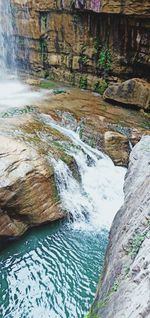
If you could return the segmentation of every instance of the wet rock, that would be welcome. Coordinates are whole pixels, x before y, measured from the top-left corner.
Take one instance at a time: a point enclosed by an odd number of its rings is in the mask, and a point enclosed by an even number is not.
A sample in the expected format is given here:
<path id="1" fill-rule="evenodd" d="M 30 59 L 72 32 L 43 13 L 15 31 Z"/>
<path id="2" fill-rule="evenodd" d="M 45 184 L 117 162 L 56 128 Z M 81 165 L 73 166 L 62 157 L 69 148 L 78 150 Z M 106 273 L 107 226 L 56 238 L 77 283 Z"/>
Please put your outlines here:
<path id="1" fill-rule="evenodd" d="M 106 90 L 103 95 L 104 99 L 113 100 L 113 101 L 128 105 L 134 106 L 148 110 L 150 109 L 150 84 L 143 80 L 134 78 L 136 79 L 134 79 L 128 80 L 120 84 L 118 84 L 110 85 Z"/>
<path id="2" fill-rule="evenodd" d="M 55 196 L 55 191 L 53 171 L 51 167 L 50 168 L 45 157 L 41 155 L 31 146 L 22 141 L 18 141 L 13 138 L 4 136 L 0 136 L 1 151 L 0 152 L 0 204 L 1 208 L 0 215 L 0 236 L 16 236 L 20 235 L 30 226 L 39 224 L 48 221 L 52 221 L 63 217 L 63 213 L 59 210 L 58 202 Z"/>
<path id="3" fill-rule="evenodd" d="M 71 170 L 75 173 L 77 169 L 74 163 L 73 158 L 66 154 L 63 148 L 60 144 L 61 140 L 66 141 L 65 137 L 50 127 L 40 121 L 38 117 L 27 114 L 23 120 L 9 119 L 9 132 L 7 129 L 8 125 L 6 122 L 8 119 L 3 120 L 1 119 L 0 142 L 1 146 L 0 151 L 0 245 L 3 238 L 17 237 L 21 235 L 30 227 L 43 223 L 56 220 L 66 216 L 60 207 L 59 200 L 54 178 L 54 172 L 49 159 L 49 156 L 61 159 L 69 165 Z"/>
<path id="4" fill-rule="evenodd" d="M 104 149 L 107 155 L 108 154 L 110 156 L 117 166 L 118 165 L 122 165 L 126 166 L 128 161 L 129 146 L 129 142 L 127 137 L 117 132 L 111 131 L 106 131 L 104 135 Z"/>
<path id="5" fill-rule="evenodd" d="M 150 243 L 149 239 L 150 227 L 149 209 L 150 205 L 150 136 L 144 136 L 141 140 L 134 148 L 130 156 L 129 168 L 126 175 L 124 188 L 125 196 L 125 201 L 123 206 L 118 212 L 113 222 L 110 233 L 110 238 L 105 260 L 104 269 L 93 306 L 89 315 L 89 317 L 105 318 L 126 318 L 149 317 L 149 297 L 150 283 L 149 279 L 150 265 Z M 119 266 L 121 269 L 120 273 L 116 270 Z M 123 249 L 125 245 L 127 249 Z"/>

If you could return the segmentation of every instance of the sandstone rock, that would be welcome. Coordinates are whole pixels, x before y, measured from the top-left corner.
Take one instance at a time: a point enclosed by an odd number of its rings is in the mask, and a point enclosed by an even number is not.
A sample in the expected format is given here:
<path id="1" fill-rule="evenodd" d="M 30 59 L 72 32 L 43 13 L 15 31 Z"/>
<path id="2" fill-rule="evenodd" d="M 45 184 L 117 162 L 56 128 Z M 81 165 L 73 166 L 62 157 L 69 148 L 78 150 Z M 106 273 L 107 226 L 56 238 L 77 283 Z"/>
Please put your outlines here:
<path id="1" fill-rule="evenodd" d="M 28 145 L 22 141 L 18 141 L 13 138 L 4 136 L 0 136 L 0 142 L 1 146 L 0 155 L 0 204 L 1 208 L 0 215 L 0 236 L 17 236 L 22 234 L 28 227 L 48 221 L 52 221 L 63 217 L 63 213 L 59 209 L 54 182 L 52 170 L 46 161 L 46 158 L 38 153 L 31 145 Z"/>
<path id="2" fill-rule="evenodd" d="M 104 150 L 111 158 L 115 163 L 117 165 L 122 165 L 127 166 L 128 160 L 129 146 L 129 142 L 127 137 L 117 132 L 111 131 L 107 131 L 104 135 Z"/>
<path id="3" fill-rule="evenodd" d="M 149 288 L 150 266 L 150 246 L 149 242 L 150 236 L 150 136 L 144 136 L 138 144 L 134 148 L 130 156 L 129 168 L 126 176 L 124 189 L 125 195 L 125 201 L 123 206 L 118 212 L 113 222 L 110 233 L 109 242 L 105 259 L 104 269 L 93 306 L 89 317 L 108 318 L 126 318 L 149 317 L 150 310 L 149 303 Z"/>
<path id="4" fill-rule="evenodd" d="M 142 108 L 148 110 L 150 109 L 150 84 L 143 80 L 134 78 L 136 79 L 134 79 L 128 80 L 120 84 L 118 84 L 110 85 L 106 90 L 103 95 L 104 99 L 107 99 L 115 101 L 123 104 L 136 106 L 140 108 Z"/>
<path id="5" fill-rule="evenodd" d="M 63 217 L 63 213 L 59 208 L 59 200 L 54 181 L 53 170 L 47 158 L 48 153 L 57 158 L 62 158 L 69 166 L 78 178 L 77 170 L 72 157 L 66 155 L 65 151 L 60 146 L 59 141 L 69 141 L 61 133 L 57 132 L 40 120 L 40 113 L 48 114 L 63 125 L 76 131 L 79 126 L 81 127 L 81 138 L 90 145 L 99 149 L 107 153 L 117 165 L 127 165 L 128 159 L 128 138 L 124 135 L 127 130 L 120 126 L 120 132 L 114 131 L 118 126 L 118 122 L 122 123 L 129 126 L 130 138 L 133 144 L 137 142 L 146 131 L 139 129 L 140 125 L 145 119 L 144 115 L 134 112 L 133 118 L 130 111 L 124 108 L 114 107 L 102 100 L 99 96 L 95 97 L 89 92 L 83 92 L 77 89 L 70 89 L 67 94 L 50 95 L 50 98 L 40 101 L 35 102 L 34 113 L 27 113 L 19 109 L 6 112 L 0 114 L 0 215 L 0 242 L 2 237 L 15 237 L 21 235 L 31 226 Z"/>
<path id="6" fill-rule="evenodd" d="M 39 86 L 41 82 L 39 79 L 28 78 L 27 80 L 26 78 L 26 84 L 34 86 Z"/>
<path id="7" fill-rule="evenodd" d="M 65 216 L 60 207 L 59 197 L 55 184 L 53 167 L 52 167 L 48 158 L 48 154 L 56 158 L 62 158 L 69 165 L 74 173 L 76 167 L 74 165 L 73 158 L 66 154 L 57 142 L 57 140 L 62 140 L 66 141 L 65 137 L 41 121 L 38 117 L 27 114 L 22 120 L 18 118 L 6 119 L 1 119 L 0 150 L 0 245 L 4 236 L 5 238 L 21 236 L 28 228 L 42 223 L 59 219 Z M 7 129 L 9 124 L 9 132 Z"/>
<path id="8" fill-rule="evenodd" d="M 77 1 L 66 0 L 62 1 L 40 0 L 35 1 L 27 0 L 11 0 L 13 11 L 13 20 L 15 40 L 17 44 L 16 57 L 17 55 L 17 64 L 20 68 L 29 69 L 40 76 L 44 75 L 45 70 L 49 71 L 55 80 L 66 81 L 72 81 L 72 76 L 75 77 L 74 84 L 79 84 L 83 69 L 85 76 L 91 76 L 92 74 L 97 78 L 92 81 L 88 80 L 88 88 L 92 88 L 103 74 L 102 68 L 98 66 L 98 57 L 100 53 L 95 40 L 99 34 L 99 40 L 103 38 L 102 50 L 108 45 L 112 60 L 111 71 L 111 76 L 127 76 L 132 74 L 149 78 L 150 58 L 149 60 L 150 24 L 148 18 L 150 14 L 150 5 L 148 0 L 144 0 L 144 4 L 139 0 L 99 0 Z M 81 67 L 78 62 L 81 55 L 81 47 L 86 46 L 87 63 Z M 79 76 L 75 76 L 77 71 L 79 71 Z M 8 49 L 8 56 L 12 55 Z M 109 31 L 109 37 L 106 35 Z M 1 18 L 5 21 L 5 17 Z M 74 2 L 74 7 L 71 6 Z"/>
<path id="9" fill-rule="evenodd" d="M 123 0 L 125 1 L 119 0 L 102 0 L 102 12 L 109 13 L 122 13 L 130 15 L 142 15 L 149 16 L 150 14 L 150 4 L 149 0 L 145 0 L 144 2 L 141 2 L 141 0 Z"/>

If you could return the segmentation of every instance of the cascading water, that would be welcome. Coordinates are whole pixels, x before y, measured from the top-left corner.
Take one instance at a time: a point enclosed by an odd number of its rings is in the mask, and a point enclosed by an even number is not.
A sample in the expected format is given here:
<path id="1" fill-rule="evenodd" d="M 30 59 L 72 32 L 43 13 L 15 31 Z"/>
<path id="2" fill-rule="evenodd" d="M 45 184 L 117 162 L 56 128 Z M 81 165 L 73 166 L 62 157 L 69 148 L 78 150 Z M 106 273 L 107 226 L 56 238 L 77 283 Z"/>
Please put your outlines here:
<path id="1" fill-rule="evenodd" d="M 65 163 L 60 160 L 51 159 L 51 163 L 53 164 L 56 178 L 56 182 L 62 203 L 62 207 L 70 213 L 75 221 L 73 226 L 82 227 L 95 228 L 99 229 L 105 227 L 109 228 L 116 212 L 123 202 L 124 195 L 123 192 L 123 185 L 125 172 L 124 168 L 115 166 L 110 158 L 96 149 L 95 150 L 80 140 L 79 134 L 69 129 L 63 127 L 54 122 L 48 115 L 40 115 L 43 121 L 69 138 L 73 142 L 73 146 L 66 145 L 66 150 L 68 154 L 74 158 L 78 167 L 81 178 L 81 182 L 79 182 L 73 177 L 72 173 Z"/>
<path id="2" fill-rule="evenodd" d="M 10 0 L 0 0 L 0 48 L 1 46 L 0 55 L 0 78 L 6 76 L 7 71 L 8 67 L 14 70 L 15 68 L 15 48 L 13 36 L 13 29 L 12 16 L 11 5 Z"/>
<path id="3" fill-rule="evenodd" d="M 82 318 L 92 303 L 102 266 L 108 238 L 108 229 L 116 212 L 119 208 L 123 201 L 123 184 L 125 169 L 114 166 L 113 162 L 101 152 L 92 148 L 81 141 L 77 133 L 59 125 L 48 116 L 44 115 L 38 115 L 43 122 L 67 136 L 70 142 L 60 143 L 60 146 L 64 148 L 67 154 L 74 158 L 79 172 L 77 179 L 71 169 L 63 161 L 48 154 L 48 159 L 54 170 L 56 183 L 62 207 L 69 219 L 38 229 L 33 230 L 0 254 L 0 318 L 46 318 Z M 7 67 L 14 70 L 15 66 L 15 51 L 12 34 L 13 30 L 10 0 L 0 0 L 0 74 L 1 78 L 0 85 L 0 111 L 15 107 L 20 107 L 36 101 L 45 96 L 39 91 L 32 91 L 28 86 L 15 79 L 11 80 L 7 73 Z M 39 132 L 39 137 L 45 142 L 49 143 L 48 137 Z"/>
<path id="4" fill-rule="evenodd" d="M 68 137 L 68 141 L 60 144 L 70 156 L 72 156 L 76 162 L 80 175 L 76 178 L 69 167 L 63 161 L 48 154 L 48 159 L 50 163 L 54 168 L 56 183 L 60 198 L 62 208 L 67 214 L 72 216 L 69 220 L 57 222 L 56 224 L 33 230 L 1 254 L 0 259 L 1 272 L 0 287 L 0 305 L 2 318 L 36 318 L 39 316 L 42 318 L 82 318 L 89 308 L 93 300 L 102 266 L 107 243 L 108 233 L 108 229 L 115 213 L 122 203 L 123 199 L 123 184 L 125 169 L 114 166 L 113 162 L 109 158 L 99 151 L 90 147 L 81 141 L 77 133 L 63 127 L 59 125 L 46 115 L 38 115 L 40 120 Z M 49 136 L 39 132 L 38 136 L 44 142 L 50 143 Z"/>
<path id="5" fill-rule="evenodd" d="M 17 74 L 17 70 L 16 53 L 17 45 L 15 42 L 14 31 L 13 26 L 14 28 L 13 15 L 14 13 L 11 6 L 11 0 L 0 0 L 0 113 L 10 108 L 19 107 L 25 106 L 32 102 L 33 104 L 37 100 L 43 99 L 44 92 L 38 91 L 32 91 L 30 87 L 19 80 Z M 28 16 L 28 8 L 26 4 L 25 9 L 26 16 Z M 25 56 L 27 53 L 27 49 L 25 49 Z M 28 19 L 25 20 L 28 22 Z"/>

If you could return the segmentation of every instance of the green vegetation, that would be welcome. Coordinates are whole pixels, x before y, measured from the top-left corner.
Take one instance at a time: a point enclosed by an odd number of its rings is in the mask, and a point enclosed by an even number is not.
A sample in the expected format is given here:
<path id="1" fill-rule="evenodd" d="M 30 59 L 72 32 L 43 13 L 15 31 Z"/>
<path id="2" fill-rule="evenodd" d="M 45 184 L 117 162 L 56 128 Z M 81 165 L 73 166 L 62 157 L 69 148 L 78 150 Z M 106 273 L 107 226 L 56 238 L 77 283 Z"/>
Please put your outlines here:
<path id="1" fill-rule="evenodd" d="M 139 249 L 143 242 L 146 236 L 147 232 L 146 230 L 145 232 L 137 234 L 134 238 L 132 242 L 130 253 L 130 255 L 134 256 L 138 253 Z"/>
<path id="2" fill-rule="evenodd" d="M 97 65 L 103 69 L 105 71 L 109 71 L 111 69 L 112 63 L 112 58 L 110 50 L 106 47 L 104 47 L 101 51 L 99 55 L 98 62 L 97 60 Z"/>
<path id="3" fill-rule="evenodd" d="M 86 318 L 98 318 L 98 316 L 94 314 L 95 315 L 88 313 L 90 314 L 88 314 L 85 316 L 83 317 Z"/>
<path id="4" fill-rule="evenodd" d="M 47 27 L 47 14 L 46 13 L 42 13 L 40 21 L 41 23 L 41 31 L 44 32 L 46 31 Z"/>
<path id="5" fill-rule="evenodd" d="M 83 44 L 80 50 L 79 59 L 79 64 L 81 68 L 84 66 L 86 66 L 89 60 L 88 55 L 85 53 L 87 48 L 86 44 Z"/>
<path id="6" fill-rule="evenodd" d="M 46 89 L 52 89 L 57 87 L 57 86 L 54 82 L 50 81 L 45 81 L 47 80 L 43 81 L 45 80 L 41 81 L 40 86 L 41 88 Z"/>
<path id="7" fill-rule="evenodd" d="M 88 86 L 88 83 L 86 75 L 85 77 L 81 76 L 79 81 L 79 85 L 80 89 L 85 89 L 86 90 Z"/>
<path id="8" fill-rule="evenodd" d="M 18 108 L 11 109 L 9 112 L 9 110 L 5 112 L 1 112 L 0 114 L 0 118 L 7 118 L 21 115 L 34 112 L 34 108 L 29 106 L 27 106 L 25 107 L 20 109 Z"/>
<path id="9" fill-rule="evenodd" d="M 109 84 L 105 81 L 107 80 L 100 80 L 102 81 L 97 81 L 94 85 L 93 91 L 101 95 L 103 95 L 104 91 L 107 89 L 108 85 Z"/>
<path id="10" fill-rule="evenodd" d="M 135 257 L 137 254 L 144 240 L 150 229 L 150 219 L 148 219 L 147 222 L 147 228 L 142 232 L 137 233 L 133 239 L 132 242 L 129 252 L 129 254 L 133 257 Z"/>
<path id="11" fill-rule="evenodd" d="M 76 14 L 74 14 L 73 17 L 73 21 L 76 26 L 80 23 L 81 23 L 81 16 Z"/>
<path id="12" fill-rule="evenodd" d="M 44 63 L 46 66 L 47 62 L 47 54 L 48 48 L 47 47 L 47 43 L 46 39 L 41 38 L 39 42 L 39 47 L 41 58 L 44 66 Z"/>
<path id="13" fill-rule="evenodd" d="M 105 43 L 101 43 L 99 39 L 100 38 L 96 38 L 94 44 L 94 52 L 93 57 L 94 57 L 97 68 L 101 68 L 103 71 L 107 72 L 111 70 L 112 64 L 112 56 L 111 52 L 109 48 Z"/>
<path id="14" fill-rule="evenodd" d="M 45 70 L 44 73 L 44 77 L 45 79 L 49 79 L 50 75 L 49 70 Z"/>
<path id="15" fill-rule="evenodd" d="M 100 318 L 100 316 L 97 316 L 96 312 L 100 309 L 106 306 L 107 303 L 110 299 L 114 292 L 117 292 L 119 286 L 119 282 L 117 281 L 115 281 L 112 287 L 104 298 L 105 299 L 103 299 L 96 304 L 96 306 L 94 306 L 94 308 L 83 318 Z"/>

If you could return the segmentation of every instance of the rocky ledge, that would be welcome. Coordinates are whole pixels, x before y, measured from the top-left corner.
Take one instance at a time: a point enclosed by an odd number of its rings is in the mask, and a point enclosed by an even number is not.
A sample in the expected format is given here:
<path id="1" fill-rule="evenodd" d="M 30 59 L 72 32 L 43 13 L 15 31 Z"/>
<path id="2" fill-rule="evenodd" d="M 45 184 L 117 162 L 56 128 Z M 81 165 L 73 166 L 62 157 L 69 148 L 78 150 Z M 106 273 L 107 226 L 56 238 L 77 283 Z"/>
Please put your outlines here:
<path id="1" fill-rule="evenodd" d="M 109 243 L 105 259 L 104 269 L 93 306 L 90 313 L 87 317 L 100 318 L 146 318 L 150 317 L 150 237 L 150 137 L 145 135 L 141 140 L 134 148 L 130 156 L 130 161 L 128 171 L 126 176 L 124 189 L 125 195 L 125 200 L 124 204 L 117 214 L 113 222 L 112 227 L 110 232 Z"/>
<path id="2" fill-rule="evenodd" d="M 73 169 L 73 158 L 67 155 L 61 147 L 58 142 L 66 138 L 56 131 L 55 131 L 45 124 L 40 122 L 37 117 L 31 114 L 27 114 L 24 119 L 14 118 L 1 119 L 0 144 L 1 144 L 0 157 L 0 244 L 9 239 L 15 238 L 23 234 L 28 228 L 45 222 L 52 221 L 62 218 L 64 215 L 63 211 L 60 209 L 59 198 L 55 184 L 53 168 L 50 162 L 49 156 L 63 159 Z M 9 131 L 7 128 L 9 125 Z"/>
<path id="3" fill-rule="evenodd" d="M 59 198 L 55 184 L 54 171 L 49 157 L 59 158 L 68 164 L 75 176 L 79 177 L 73 157 L 67 155 L 63 146 L 65 142 L 70 143 L 69 139 L 45 123 L 42 116 L 50 116 L 56 120 L 59 124 L 76 131 L 78 129 L 81 139 L 91 146 L 99 149 L 108 154 L 117 165 L 127 166 L 130 149 L 129 142 L 133 145 L 138 142 L 142 135 L 149 134 L 149 130 L 143 128 L 143 124 L 147 126 L 149 119 L 148 115 L 143 114 L 113 106 L 105 102 L 98 96 L 94 96 L 89 92 L 85 92 L 75 89 L 66 90 L 67 93 L 55 94 L 50 93 L 42 102 L 38 101 L 34 106 L 27 106 L 23 108 L 12 108 L 0 113 L 0 142 L 1 146 L 0 155 L 0 243 L 9 238 L 15 238 L 21 235 L 30 227 L 38 225 L 42 223 L 56 220 L 65 216 L 60 207 Z"/>

